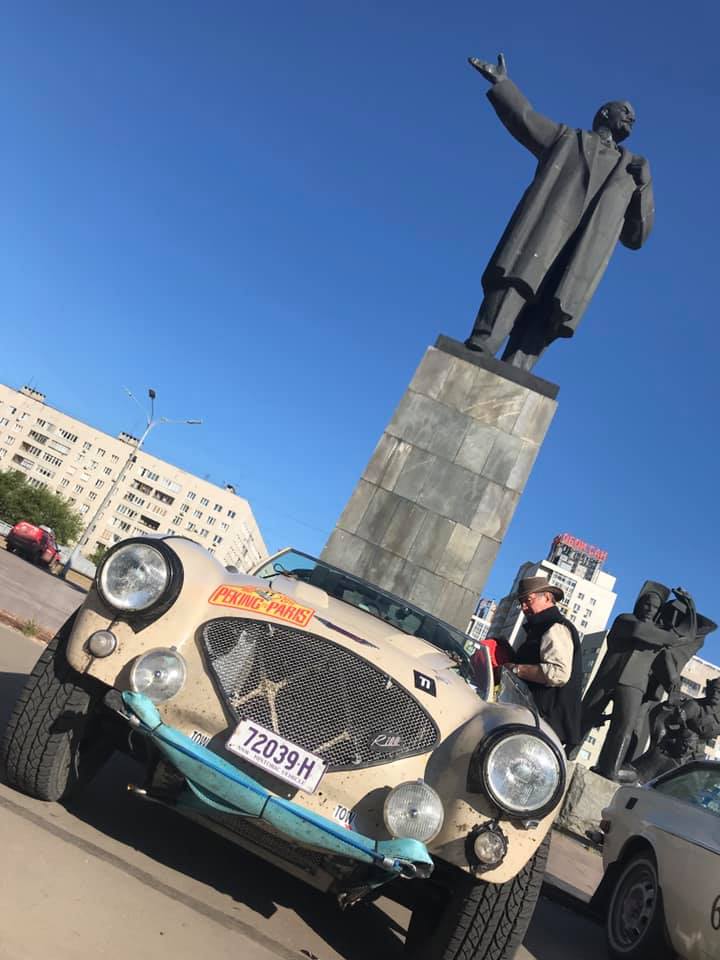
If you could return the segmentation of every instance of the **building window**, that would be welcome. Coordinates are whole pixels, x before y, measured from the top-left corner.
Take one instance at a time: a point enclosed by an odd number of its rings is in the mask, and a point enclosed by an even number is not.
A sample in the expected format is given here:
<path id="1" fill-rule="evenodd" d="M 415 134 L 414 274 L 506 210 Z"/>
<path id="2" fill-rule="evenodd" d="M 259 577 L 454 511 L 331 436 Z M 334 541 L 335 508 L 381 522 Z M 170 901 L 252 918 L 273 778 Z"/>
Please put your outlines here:
<path id="1" fill-rule="evenodd" d="M 182 521 L 182 516 L 180 515 L 176 515 L 172 520 L 172 524 L 179 525 Z"/>
<path id="2" fill-rule="evenodd" d="M 0 418 L 0 426 L 5 426 L 9 425 L 9 419 L 5 417 L 1 417 L 3 418 Z"/>
<path id="3" fill-rule="evenodd" d="M 204 528 L 200 530 L 200 536 L 204 537 L 208 536 L 210 531 L 207 529 L 205 529 Z"/>
<path id="4" fill-rule="evenodd" d="M 145 506 L 146 500 L 138 495 L 131 492 L 129 492 L 125 495 L 124 499 L 141 507 Z"/>
<path id="5" fill-rule="evenodd" d="M 89 505 L 85 504 L 80 507 L 79 513 L 82 515 L 85 514 L 89 511 Z"/>
<path id="6" fill-rule="evenodd" d="M 119 457 L 116 455 L 111 455 L 111 462 L 115 464 L 119 462 Z"/>
<path id="7" fill-rule="evenodd" d="M 180 509 L 181 513 L 187 513 L 190 507 L 186 504 L 181 504 Z"/>
<path id="8" fill-rule="evenodd" d="M 578 595 L 577 596 L 579 600 L 584 600 L 585 596 L 584 593 L 578 593 Z"/>
<path id="9" fill-rule="evenodd" d="M 229 524 L 225 522 L 221 522 L 221 528 L 223 531 L 227 531 L 229 528 Z"/>
<path id="10" fill-rule="evenodd" d="M 581 622 L 581 627 L 583 628 L 587 628 L 588 624 L 588 621 L 583 619 Z"/>
<path id="11" fill-rule="evenodd" d="M 64 488 L 68 486 L 70 482 L 68 478 L 63 478 L 60 482 L 59 486 Z"/>
<path id="12" fill-rule="evenodd" d="M 202 511 L 198 509 L 197 509 L 193 511 L 193 517 L 198 519 L 202 517 Z"/>
<path id="13" fill-rule="evenodd" d="M 597 741 L 595 736 L 588 736 L 586 742 L 591 745 L 595 745 Z"/>
<path id="14" fill-rule="evenodd" d="M 216 518 L 211 516 L 207 518 L 206 522 L 207 522 L 208 526 L 213 526 L 216 522 Z"/>
<path id="15" fill-rule="evenodd" d="M 583 749 L 579 751 L 578 755 L 578 759 L 583 760 L 589 760 L 591 755 L 589 751 Z"/>
<path id="16" fill-rule="evenodd" d="M 48 478 L 51 479 L 55 476 L 55 472 L 47 469 L 41 466 L 36 466 L 36 473 Z"/>
<path id="17" fill-rule="evenodd" d="M 101 479 L 99 479 L 95 481 L 95 486 L 96 488 L 100 488 L 104 485 L 104 481 Z"/>
<path id="18" fill-rule="evenodd" d="M 141 476 L 146 478 L 156 483 L 159 479 L 159 475 L 152 471 L 147 468 L 143 468 L 141 471 Z M 146 492 L 150 492 L 149 490 Z"/>
<path id="19" fill-rule="evenodd" d="M 222 505 L 218 503 L 215 503 L 213 509 L 216 512 L 222 511 Z"/>
<path id="20" fill-rule="evenodd" d="M 59 467 L 62 466 L 63 461 L 62 460 L 47 453 L 43 455 L 43 460 L 51 464 L 51 465 Z"/>
<path id="21" fill-rule="evenodd" d="M 591 606 L 595 606 L 596 604 L 596 598 L 591 598 L 589 601 L 589 602 Z"/>
<path id="22" fill-rule="evenodd" d="M 77 442 L 78 436 L 68 431 L 60 428 L 59 432 L 62 437 L 72 443 Z"/>
<path id="23" fill-rule="evenodd" d="M 89 501 L 93 501 L 97 499 L 97 493 L 93 492 L 89 492 L 88 497 Z"/>
<path id="24" fill-rule="evenodd" d="M 12 446 L 15 442 L 15 438 L 10 436 L 8 436 L 5 441 L 8 446 Z"/>
<path id="25" fill-rule="evenodd" d="M 76 484 L 74 487 L 74 492 L 77 493 L 82 493 L 84 488 L 81 484 Z"/>
<path id="26" fill-rule="evenodd" d="M 186 498 L 189 500 L 194 500 L 196 497 L 196 493 L 192 491 L 188 491 L 187 495 L 186 493 Z"/>
<path id="27" fill-rule="evenodd" d="M 17 454 L 12 458 L 13 462 L 22 468 L 27 470 L 31 470 L 34 465 L 33 461 L 28 460 L 19 454 Z"/>
<path id="28" fill-rule="evenodd" d="M 52 440 L 48 440 L 47 445 L 49 448 L 63 455 L 67 455 L 71 452 L 71 448 L 65 444 L 62 444 L 56 441 Z"/>
<path id="29" fill-rule="evenodd" d="M 171 505 L 175 502 L 175 498 L 159 490 L 155 490 L 154 495 L 153 493 L 154 498 L 166 504 Z"/>
<path id="30" fill-rule="evenodd" d="M 84 442 L 82 448 L 83 451 L 86 452 L 90 450 L 92 446 L 93 445 L 89 442 Z"/>
<path id="31" fill-rule="evenodd" d="M 145 515 L 140 515 L 140 522 L 141 522 L 148 527 L 153 530 L 157 530 L 161 524 L 159 522 Z"/>
<path id="32" fill-rule="evenodd" d="M 201 506 L 206 507 L 210 504 L 208 498 L 204 497 L 203 497 L 200 502 L 201 502 Z"/>
<path id="33" fill-rule="evenodd" d="M 34 430 L 29 430 L 28 435 L 39 443 L 43 445 L 46 443 L 48 438 L 44 435 Z"/>
<path id="34" fill-rule="evenodd" d="M 138 490 L 142 493 L 147 495 L 152 492 L 152 488 L 146 484 L 142 483 L 138 480 L 134 480 L 131 485 L 133 488 Z"/>
<path id="35" fill-rule="evenodd" d="M 98 447 L 97 454 L 100 457 L 104 457 L 106 453 L 106 450 Z"/>
<path id="36" fill-rule="evenodd" d="M 104 474 L 108 476 L 111 475 L 112 471 L 112 469 L 111 467 L 108 467 L 104 468 Z"/>
<path id="37" fill-rule="evenodd" d="M 223 538 L 219 535 L 215 535 L 212 541 L 213 545 L 218 545 L 223 542 Z"/>
<path id="38" fill-rule="evenodd" d="M 38 447 L 36 447 L 26 442 L 23 442 L 20 447 L 32 456 L 39 456 L 42 454 L 42 450 Z"/>
<path id="39" fill-rule="evenodd" d="M 236 512 L 233 510 L 227 510 L 227 515 L 230 519 L 234 519 L 236 516 Z"/>

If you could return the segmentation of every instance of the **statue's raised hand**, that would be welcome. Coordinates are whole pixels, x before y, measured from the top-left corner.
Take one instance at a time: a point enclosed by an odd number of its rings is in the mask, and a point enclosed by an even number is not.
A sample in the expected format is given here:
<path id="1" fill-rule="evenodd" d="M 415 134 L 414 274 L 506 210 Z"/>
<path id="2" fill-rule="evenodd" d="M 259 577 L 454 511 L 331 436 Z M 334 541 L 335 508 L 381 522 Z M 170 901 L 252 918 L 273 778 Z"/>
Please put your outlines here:
<path id="1" fill-rule="evenodd" d="M 498 56 L 497 65 L 485 62 L 473 57 L 468 57 L 468 62 L 489 81 L 494 85 L 507 76 L 507 70 L 504 56 L 501 52 Z"/>

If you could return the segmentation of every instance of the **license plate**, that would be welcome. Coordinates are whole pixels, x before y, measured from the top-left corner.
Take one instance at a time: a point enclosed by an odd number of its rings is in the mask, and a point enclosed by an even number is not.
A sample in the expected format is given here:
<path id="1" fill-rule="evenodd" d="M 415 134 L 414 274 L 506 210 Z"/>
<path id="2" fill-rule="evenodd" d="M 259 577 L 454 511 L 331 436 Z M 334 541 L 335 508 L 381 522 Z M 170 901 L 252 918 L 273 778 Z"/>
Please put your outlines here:
<path id="1" fill-rule="evenodd" d="M 280 779 L 308 793 L 314 793 L 327 767 L 320 758 L 267 729 L 246 719 L 241 721 L 226 743 L 227 749 L 271 773 Z"/>

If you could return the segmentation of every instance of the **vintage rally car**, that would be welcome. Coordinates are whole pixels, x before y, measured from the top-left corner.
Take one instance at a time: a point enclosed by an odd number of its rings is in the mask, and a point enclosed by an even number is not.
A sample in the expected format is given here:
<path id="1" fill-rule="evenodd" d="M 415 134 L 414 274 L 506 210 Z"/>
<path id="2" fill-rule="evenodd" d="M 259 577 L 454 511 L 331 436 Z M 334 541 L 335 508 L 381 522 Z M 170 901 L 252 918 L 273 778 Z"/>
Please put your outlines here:
<path id="1" fill-rule="evenodd" d="M 566 764 L 560 744 L 509 673 L 505 680 L 510 702 L 494 702 L 491 666 L 471 672 L 464 634 L 400 599 L 319 560 L 292 550 L 280 552 L 249 576 L 231 572 L 193 541 L 173 536 L 122 540 L 104 556 L 85 602 L 43 653 L 14 709 L 1 749 L 10 784 L 35 797 L 58 801 L 86 783 L 115 749 L 129 751 L 145 765 L 145 783 L 130 788 L 139 796 L 161 802 L 350 905 L 383 893 L 413 910 L 406 946 L 410 957 L 510 959 L 521 942 L 540 889 L 549 841 L 548 833 L 565 788 Z"/>
<path id="2" fill-rule="evenodd" d="M 594 899 L 595 907 L 605 912 L 607 944 L 612 957 L 627 960 L 667 960 L 677 956 L 686 960 L 720 960 L 720 762 L 700 760 L 686 764 L 640 787 L 619 788 L 608 808 L 604 810 L 601 825 L 605 874 Z"/>

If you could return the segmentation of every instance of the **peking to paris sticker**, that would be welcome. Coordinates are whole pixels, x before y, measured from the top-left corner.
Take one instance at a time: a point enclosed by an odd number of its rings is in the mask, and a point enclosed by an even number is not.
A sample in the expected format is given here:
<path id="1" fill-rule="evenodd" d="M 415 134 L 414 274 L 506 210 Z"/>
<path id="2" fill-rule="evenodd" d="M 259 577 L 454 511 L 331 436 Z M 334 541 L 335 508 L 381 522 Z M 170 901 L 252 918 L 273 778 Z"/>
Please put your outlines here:
<path id="1" fill-rule="evenodd" d="M 259 587 L 222 585 L 215 590 L 207 602 L 211 604 L 259 613 L 302 627 L 307 626 L 314 614 L 314 609 L 298 604 L 289 597 L 281 593 Z"/>

